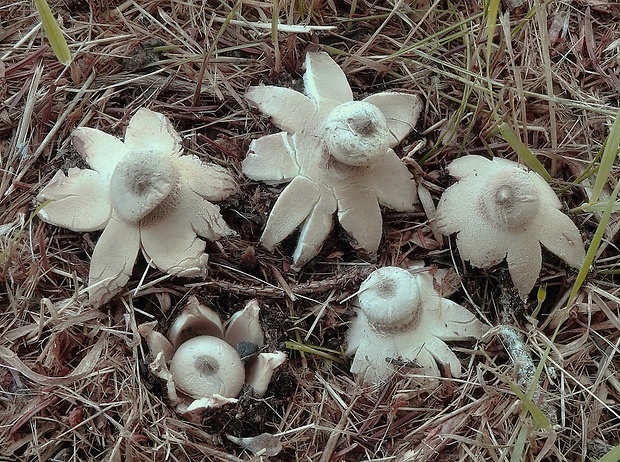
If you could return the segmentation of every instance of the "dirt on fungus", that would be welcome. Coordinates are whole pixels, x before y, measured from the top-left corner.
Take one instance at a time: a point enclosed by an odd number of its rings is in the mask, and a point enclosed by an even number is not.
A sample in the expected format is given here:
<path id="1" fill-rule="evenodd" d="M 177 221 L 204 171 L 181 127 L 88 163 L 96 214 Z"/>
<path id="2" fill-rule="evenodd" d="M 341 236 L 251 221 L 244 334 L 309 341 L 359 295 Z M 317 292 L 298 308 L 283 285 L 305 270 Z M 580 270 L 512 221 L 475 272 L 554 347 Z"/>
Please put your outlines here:
<path id="1" fill-rule="evenodd" d="M 444 167 L 458 156 L 473 154 L 519 159 L 497 128 L 504 121 L 547 168 L 566 212 L 586 202 L 595 177 L 580 178 L 593 171 L 620 104 L 620 6 L 615 0 L 500 1 L 496 27 L 490 29 L 480 0 L 386 2 L 382 1 L 182 2 L 177 0 L 99 1 L 48 0 L 74 54 L 71 66 L 60 65 L 44 37 L 32 1 L 19 0 L 0 7 L 0 461 L 152 460 L 195 461 L 370 461 L 595 461 L 620 444 L 620 321 L 618 212 L 612 214 L 588 277 L 568 310 L 564 309 L 577 272 L 545 252 L 539 297 L 535 288 L 525 305 L 513 288 L 505 263 L 482 272 L 460 261 L 453 237 L 438 243 L 422 209 L 407 214 L 384 210 L 384 234 L 376 260 L 356 251 L 342 229 L 336 225 L 318 257 L 296 273 L 290 267 L 297 236 L 289 237 L 270 254 L 258 243 L 268 215 L 283 187 L 250 181 L 241 174 L 241 164 L 251 140 L 277 131 L 267 118 L 249 106 L 242 96 L 250 86 L 262 83 L 301 90 L 305 52 L 326 50 L 345 71 L 357 100 L 384 90 L 417 92 L 426 104 L 417 126 L 396 150 L 435 201 L 452 182 Z M 36 217 L 36 195 L 58 170 L 85 166 L 70 143 L 70 134 L 77 126 L 88 126 L 121 137 L 132 114 L 141 106 L 165 114 L 183 136 L 185 151 L 229 169 L 241 186 L 240 194 L 220 204 L 225 219 L 238 235 L 206 246 L 211 258 L 206 280 L 167 277 L 138 260 L 126 290 L 98 310 L 90 307 L 84 289 L 97 232 L 77 233 L 45 224 Z M 453 344 L 465 372 L 458 380 L 445 371 L 437 384 L 416 376 L 415 362 L 403 362 L 400 373 L 384 385 L 361 385 L 349 371 L 350 359 L 343 357 L 345 333 L 352 311 L 348 300 L 374 268 L 422 259 L 431 267 L 454 269 L 455 300 L 495 326 L 508 322 L 518 335 L 510 346 L 497 334 L 482 342 Z M 149 353 L 135 326 L 154 319 L 163 333 L 192 294 L 227 319 L 253 297 L 259 300 L 268 349 L 285 349 L 290 359 L 276 374 L 264 398 L 256 398 L 245 388 L 238 403 L 187 418 L 178 415 L 166 400 L 165 386 L 148 371 Z M 542 428 L 510 385 L 528 383 L 534 391 L 532 402 L 553 417 L 554 426 Z M 225 437 L 257 437 L 265 432 L 274 436 L 267 456 L 256 455 Z M 602 217 L 601 212 L 570 213 L 588 246 Z M 516 355 L 523 346 L 536 366 L 550 348 L 541 377 L 525 377 Z M 615 165 L 604 190 L 605 201 L 619 178 Z"/>

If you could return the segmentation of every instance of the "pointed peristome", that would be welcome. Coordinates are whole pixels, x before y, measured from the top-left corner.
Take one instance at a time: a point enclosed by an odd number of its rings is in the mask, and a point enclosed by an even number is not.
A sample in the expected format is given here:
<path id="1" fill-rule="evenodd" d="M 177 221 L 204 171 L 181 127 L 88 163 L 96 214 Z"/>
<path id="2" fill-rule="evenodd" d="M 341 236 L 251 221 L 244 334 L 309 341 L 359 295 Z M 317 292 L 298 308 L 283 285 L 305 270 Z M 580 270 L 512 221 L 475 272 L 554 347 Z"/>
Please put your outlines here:
<path id="1" fill-rule="evenodd" d="M 422 301 L 419 280 L 405 269 L 394 267 L 383 267 L 373 272 L 360 286 L 359 293 L 356 300 L 357 304 L 366 316 L 368 320 L 375 328 L 388 331 L 397 330 L 401 327 L 418 321 L 420 306 Z"/>
<path id="2" fill-rule="evenodd" d="M 382 157 L 389 150 L 392 139 L 385 116 L 381 112 L 375 105 L 361 101 L 351 101 L 340 105 L 332 110 L 322 126 L 322 135 L 324 139 L 329 153 L 339 161 L 345 164 L 356 167 L 368 166 Z"/>

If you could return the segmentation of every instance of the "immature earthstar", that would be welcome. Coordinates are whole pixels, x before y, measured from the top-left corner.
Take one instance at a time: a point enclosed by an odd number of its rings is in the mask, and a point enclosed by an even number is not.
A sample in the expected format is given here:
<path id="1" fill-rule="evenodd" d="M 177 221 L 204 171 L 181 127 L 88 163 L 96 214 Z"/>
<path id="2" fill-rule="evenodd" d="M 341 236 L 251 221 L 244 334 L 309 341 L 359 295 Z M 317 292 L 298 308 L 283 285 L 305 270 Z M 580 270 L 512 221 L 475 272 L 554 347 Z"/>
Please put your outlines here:
<path id="1" fill-rule="evenodd" d="M 361 101 L 354 101 L 351 89 L 341 68 L 325 52 L 311 52 L 306 55 L 304 80 L 305 94 L 286 88 L 271 86 L 252 87 L 244 97 L 270 118 L 282 132 L 261 137 L 251 143 L 248 154 L 242 165 L 243 171 L 249 178 L 272 184 L 290 182 L 276 201 L 261 238 L 262 245 L 271 250 L 301 225 L 301 232 L 293 257 L 295 266 L 300 267 L 317 255 L 332 226 L 334 212 L 338 213 L 338 221 L 359 247 L 372 255 L 378 250 L 382 232 L 382 219 L 379 204 L 400 211 L 411 211 L 418 198 L 412 174 L 392 149 L 414 128 L 422 107 L 420 100 L 415 94 L 384 92 L 372 95 Z"/>
<path id="2" fill-rule="evenodd" d="M 150 365 L 151 372 L 166 382 L 168 398 L 180 413 L 184 413 L 222 406 L 228 403 L 234 403 L 244 384 L 249 384 L 256 396 L 264 396 L 274 371 L 288 359 L 284 352 L 259 352 L 246 361 L 243 354 L 250 345 L 253 352 L 264 347 L 264 335 L 259 319 L 260 308 L 256 300 L 250 301 L 224 325 L 215 311 L 204 305 L 192 296 L 185 307 L 172 324 L 167 337 L 155 330 L 156 321 L 142 324 L 138 328 L 139 333 L 145 338 L 154 359 Z"/>
<path id="3" fill-rule="evenodd" d="M 512 161 L 496 158 L 490 160 L 480 156 L 470 155 L 454 160 L 447 169 L 458 181 L 444 192 L 439 202 L 437 210 L 437 226 L 440 232 L 447 236 L 457 232 L 456 243 L 462 258 L 478 268 L 490 268 L 506 259 L 511 277 L 522 298 L 526 298 L 536 283 L 542 264 L 541 244 L 574 268 L 581 267 L 585 254 L 584 245 L 578 229 L 571 219 L 560 211 L 562 206 L 555 192 L 541 176 Z"/>
<path id="4" fill-rule="evenodd" d="M 104 230 L 95 247 L 91 260 L 88 291 L 91 303 L 99 305 L 127 283 L 140 248 L 148 262 L 168 274 L 190 277 L 204 275 L 208 256 L 204 253 L 206 242 L 198 237 L 215 240 L 233 233 L 223 219 L 217 206 L 209 202 L 226 199 L 238 189 L 232 176 L 224 169 L 216 165 L 203 163 L 197 156 L 182 154 L 181 139 L 168 119 L 161 114 L 141 107 L 131 119 L 127 127 L 124 142 L 95 128 L 77 128 L 73 133 L 73 145 L 91 169 L 70 168 L 67 175 L 60 170 L 36 197 L 41 202 L 48 201 L 39 213 L 40 218 L 49 223 L 76 231 L 89 231 Z"/>
<path id="5" fill-rule="evenodd" d="M 346 355 L 355 355 L 351 367 L 351 372 L 357 374 L 363 382 L 378 383 L 389 378 L 404 364 L 409 364 L 417 375 L 436 377 L 440 375 L 438 363 L 449 367 L 450 376 L 461 376 L 461 363 L 445 342 L 480 338 L 489 328 L 465 308 L 441 296 L 436 292 L 433 277 L 429 272 L 418 269 L 414 273 L 398 267 L 383 267 L 373 272 L 361 285 L 354 303 L 356 315 L 346 333 L 347 343 Z"/>

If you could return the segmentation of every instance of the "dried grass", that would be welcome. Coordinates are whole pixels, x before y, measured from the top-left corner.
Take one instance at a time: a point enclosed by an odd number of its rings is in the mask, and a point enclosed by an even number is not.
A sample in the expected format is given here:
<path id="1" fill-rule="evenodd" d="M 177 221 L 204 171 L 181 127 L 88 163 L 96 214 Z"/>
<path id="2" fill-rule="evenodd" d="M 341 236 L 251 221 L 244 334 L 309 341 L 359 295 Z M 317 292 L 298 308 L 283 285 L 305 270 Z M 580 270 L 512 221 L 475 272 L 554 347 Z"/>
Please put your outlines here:
<path id="1" fill-rule="evenodd" d="M 351 250 L 343 233 L 336 228 L 317 261 L 298 274 L 289 270 L 290 241 L 274 256 L 256 245 L 262 227 L 279 189 L 253 183 L 240 176 L 240 163 L 251 139 L 274 130 L 267 119 L 247 107 L 242 94 L 252 84 L 298 85 L 305 50 L 325 49 L 341 64 L 358 96 L 388 88 L 418 91 L 427 103 L 418 129 L 401 149 L 435 200 L 450 181 L 442 168 L 456 156 L 472 153 L 516 157 L 496 129 L 506 122 L 547 168 L 568 209 L 587 202 L 592 180 L 570 183 L 593 165 L 620 105 L 620 7 L 614 0 L 504 1 L 491 41 L 482 3 L 469 0 L 396 2 L 338 1 L 225 2 L 53 0 L 50 6 L 61 19 L 75 60 L 68 69 L 56 61 L 45 41 L 33 6 L 30 1 L 4 2 L 0 13 L 0 459 L 25 461 L 142 460 L 260 460 L 224 437 L 274 433 L 283 447 L 272 461 L 413 460 L 468 461 L 591 461 L 620 443 L 620 290 L 618 286 L 618 214 L 613 214 L 589 277 L 551 343 L 575 275 L 549 254 L 541 276 L 547 294 L 534 318 L 535 301 L 525 308 L 512 293 L 505 268 L 481 272 L 457 263 L 463 286 L 455 298 L 496 324 L 510 321 L 520 333 L 536 364 L 548 347 L 551 354 L 535 387 L 534 402 L 553 417 L 554 427 L 539 429 L 507 382 L 518 380 L 520 365 L 512 363 L 500 337 L 461 352 L 466 375 L 429 385 L 408 368 L 386 385 L 366 388 L 354 381 L 341 354 L 344 330 L 351 311 L 343 301 L 373 267 Z M 131 113 L 143 105 L 166 114 L 184 134 L 188 151 L 227 167 L 238 176 L 243 193 L 225 206 L 227 220 L 240 234 L 213 247 L 211 271 L 206 281 L 170 279 L 150 270 L 136 292 L 147 265 L 138 264 L 127 292 L 99 311 L 87 306 L 83 288 L 96 234 L 78 234 L 49 226 L 34 218 L 35 196 L 57 169 L 80 164 L 67 138 L 76 125 L 87 125 L 121 135 Z M 269 344 L 290 346 L 290 364 L 278 374 L 264 400 L 243 396 L 238 405 L 212 412 L 194 423 L 180 419 L 164 402 L 162 385 L 149 374 L 136 324 L 156 318 L 165 328 L 190 292 L 216 307 L 227 317 L 250 297 L 260 297 Z M 457 261 L 449 250 L 439 250 L 423 214 L 386 213 L 386 233 L 377 264 L 399 264 L 417 258 L 445 267 Z M 602 215 L 582 212 L 573 216 L 588 241 Z M 608 196 L 619 176 L 616 165 L 602 194 Z M 284 27 L 292 25 L 317 26 L 311 30 Z"/>

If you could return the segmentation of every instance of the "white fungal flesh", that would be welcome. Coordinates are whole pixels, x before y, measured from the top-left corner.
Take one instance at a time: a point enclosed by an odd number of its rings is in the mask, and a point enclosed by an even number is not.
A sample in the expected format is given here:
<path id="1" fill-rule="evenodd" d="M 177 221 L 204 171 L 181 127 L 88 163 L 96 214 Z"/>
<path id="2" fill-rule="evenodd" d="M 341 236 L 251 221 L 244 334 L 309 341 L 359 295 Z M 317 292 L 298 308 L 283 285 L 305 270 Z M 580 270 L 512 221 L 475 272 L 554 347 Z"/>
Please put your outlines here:
<path id="1" fill-rule="evenodd" d="M 255 359 L 249 367 L 246 380 L 248 384 L 252 387 L 256 396 L 263 396 L 266 392 L 274 372 L 279 367 L 286 361 L 287 357 L 286 353 L 279 351 L 272 353 L 259 353 Z"/>
<path id="2" fill-rule="evenodd" d="M 204 163 L 196 156 L 182 155 L 182 141 L 171 122 L 163 115 L 141 107 L 130 120 L 123 141 L 96 129 L 80 127 L 73 132 L 73 144 L 80 155 L 88 164 L 90 169 L 70 168 L 67 176 L 60 170 L 38 196 L 39 202 L 48 201 L 39 213 L 40 217 L 47 222 L 77 231 L 103 230 L 92 255 L 88 284 L 89 301 L 96 306 L 106 302 L 128 282 L 138 253 L 142 250 L 150 264 L 169 274 L 187 277 L 201 276 L 205 273 L 208 257 L 205 253 L 206 242 L 198 237 L 214 240 L 233 233 L 224 221 L 218 207 L 208 201 L 225 199 L 238 190 L 234 178 L 221 167 Z"/>
<path id="3" fill-rule="evenodd" d="M 157 321 L 151 321 L 153 322 L 144 323 L 138 326 L 138 331 L 142 337 L 146 339 L 151 355 L 154 357 L 161 353 L 166 360 L 170 360 L 174 353 L 174 347 L 164 335 L 154 329 L 157 325 Z"/>
<path id="4" fill-rule="evenodd" d="M 236 312 L 226 324 L 225 339 L 227 342 L 236 348 L 241 342 L 249 342 L 260 348 L 264 346 L 264 334 L 259 320 L 260 306 L 256 300 L 251 300 L 246 305 L 243 310 Z"/>
<path id="5" fill-rule="evenodd" d="M 200 303 L 195 296 L 192 296 L 183 310 L 176 318 L 171 326 L 168 334 L 168 338 L 174 347 L 177 348 L 186 341 L 194 337 L 206 335 L 222 338 L 224 330 L 219 315 L 209 308 Z"/>
<path id="6" fill-rule="evenodd" d="M 147 341 L 151 353 L 156 359 L 149 365 L 156 376 L 166 381 L 169 397 L 177 404 L 176 411 L 183 414 L 221 406 L 235 401 L 245 382 L 252 387 L 256 396 L 262 396 L 267 389 L 275 369 L 286 361 L 288 355 L 279 351 L 272 353 L 262 352 L 254 355 L 255 349 L 264 347 L 264 335 L 259 320 L 260 306 L 256 300 L 249 301 L 243 309 L 234 314 L 224 328 L 217 313 L 199 302 L 196 297 L 191 296 L 186 306 L 173 323 L 168 334 L 170 341 L 160 333 L 155 331 L 156 321 L 142 324 L 138 327 L 139 332 Z M 252 356 L 247 358 L 246 365 L 241 359 L 240 349 L 246 345 L 253 345 Z M 177 389 L 180 393 L 181 401 L 177 396 Z M 168 367 L 166 359 L 171 362 Z"/>
<path id="7" fill-rule="evenodd" d="M 511 277 L 522 298 L 526 298 L 536 284 L 542 265 L 541 244 L 573 267 L 580 267 L 585 255 L 584 245 L 579 231 L 570 218 L 561 212 L 561 204 L 555 192 L 541 176 L 512 161 L 496 158 L 490 160 L 480 156 L 470 155 L 454 160 L 447 169 L 458 181 L 445 191 L 438 204 L 436 217 L 437 229 L 446 236 L 456 233 L 456 242 L 461 258 L 470 262 L 473 267 L 488 268 L 506 260 Z"/>

